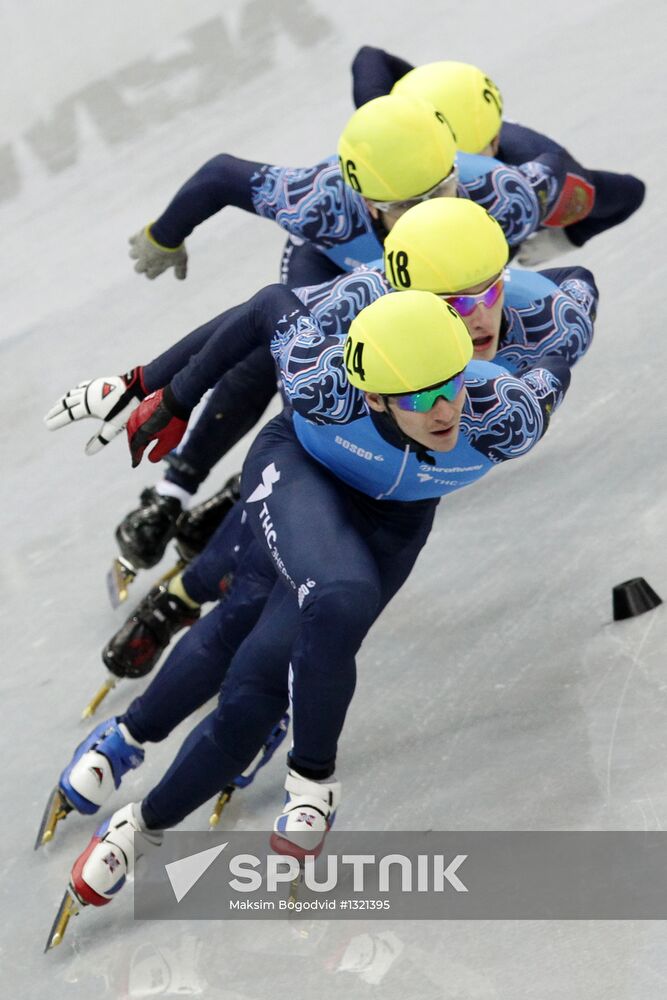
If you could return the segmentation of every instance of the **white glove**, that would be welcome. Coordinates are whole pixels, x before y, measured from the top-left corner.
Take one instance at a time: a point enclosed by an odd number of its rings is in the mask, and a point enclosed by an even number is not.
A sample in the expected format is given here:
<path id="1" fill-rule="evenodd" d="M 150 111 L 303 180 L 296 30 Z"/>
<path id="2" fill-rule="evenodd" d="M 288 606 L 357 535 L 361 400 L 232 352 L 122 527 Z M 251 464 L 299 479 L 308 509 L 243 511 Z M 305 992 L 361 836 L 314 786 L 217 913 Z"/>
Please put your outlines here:
<path id="1" fill-rule="evenodd" d="M 103 377 L 82 382 L 66 393 L 46 415 L 44 419 L 49 430 L 55 430 L 72 422 L 88 418 L 97 418 L 103 421 L 97 432 L 85 445 L 86 454 L 91 455 L 98 452 L 124 429 L 133 410 L 147 394 L 142 382 L 142 368 L 138 367 L 121 376 Z"/>
<path id="2" fill-rule="evenodd" d="M 574 249 L 574 245 L 569 239 L 564 230 L 559 228 L 545 228 L 532 234 L 522 243 L 516 256 L 515 261 L 525 267 L 533 267 L 548 261 Z"/>
<path id="3" fill-rule="evenodd" d="M 150 227 L 147 226 L 129 239 L 130 247 L 129 256 L 137 261 L 134 268 L 136 272 L 145 274 L 151 280 L 170 268 L 174 267 L 176 279 L 182 280 L 186 278 L 188 258 L 184 243 L 174 249 L 161 246 L 150 233 Z"/>

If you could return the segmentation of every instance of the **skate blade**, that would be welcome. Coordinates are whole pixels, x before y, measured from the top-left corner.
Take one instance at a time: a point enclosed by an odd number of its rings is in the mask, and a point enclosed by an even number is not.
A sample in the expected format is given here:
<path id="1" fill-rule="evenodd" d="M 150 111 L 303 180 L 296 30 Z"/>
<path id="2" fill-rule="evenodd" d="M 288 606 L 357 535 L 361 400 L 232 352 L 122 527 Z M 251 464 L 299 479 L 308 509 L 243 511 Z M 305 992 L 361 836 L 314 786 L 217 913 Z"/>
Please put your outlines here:
<path id="1" fill-rule="evenodd" d="M 111 676 L 99 689 L 83 710 L 81 714 L 81 720 L 89 719 L 95 712 L 105 698 L 115 687 L 119 679 Z"/>
<path id="2" fill-rule="evenodd" d="M 299 873 L 290 883 L 290 887 L 288 899 L 288 902 L 291 906 L 297 902 L 300 887 L 303 883 L 304 879 L 304 866 L 301 864 Z"/>
<path id="3" fill-rule="evenodd" d="M 185 569 L 188 562 L 181 558 L 179 558 L 177 562 L 158 579 L 157 584 L 160 585 L 166 584 Z"/>
<path id="4" fill-rule="evenodd" d="M 114 609 L 120 606 L 120 604 L 127 600 L 130 586 L 136 577 L 137 571 L 129 561 L 120 555 L 114 561 L 111 568 L 108 572 L 106 578 L 107 587 L 111 604 Z"/>
<path id="5" fill-rule="evenodd" d="M 69 885 L 64 894 L 50 931 L 44 951 L 45 953 L 57 946 L 62 942 L 70 919 L 78 914 L 81 907 L 80 903 Z"/>
<path id="6" fill-rule="evenodd" d="M 290 889 L 288 899 L 288 905 L 287 918 L 291 932 L 296 938 L 303 940 L 309 940 L 311 931 L 308 925 L 299 920 L 295 906 L 298 900 L 299 892 L 301 886 L 304 882 L 304 867 L 302 863 L 300 867 L 299 875 L 294 878 L 290 884 Z"/>
<path id="7" fill-rule="evenodd" d="M 231 798 L 234 790 L 234 786 L 228 786 L 219 795 L 214 808 L 213 812 L 209 818 L 209 830 L 213 830 L 219 823 L 221 814 L 224 808 Z"/>
<path id="8" fill-rule="evenodd" d="M 72 808 L 59 788 L 55 788 L 50 797 L 43 815 L 35 843 L 34 850 L 50 842 L 53 838 L 57 824 L 66 817 Z"/>

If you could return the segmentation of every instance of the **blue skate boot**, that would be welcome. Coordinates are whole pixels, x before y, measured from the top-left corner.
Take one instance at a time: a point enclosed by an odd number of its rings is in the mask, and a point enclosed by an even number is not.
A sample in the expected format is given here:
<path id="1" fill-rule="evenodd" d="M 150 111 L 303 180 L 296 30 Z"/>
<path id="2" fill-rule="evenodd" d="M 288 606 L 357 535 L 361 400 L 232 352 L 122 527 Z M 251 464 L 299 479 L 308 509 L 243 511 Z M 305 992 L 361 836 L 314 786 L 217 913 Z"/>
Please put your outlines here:
<path id="1" fill-rule="evenodd" d="M 58 822 L 73 810 L 85 814 L 94 814 L 121 783 L 123 775 L 139 766 L 144 760 L 145 752 L 137 742 L 133 740 L 124 724 L 118 722 L 116 718 L 111 718 L 98 725 L 76 749 L 71 760 L 61 774 L 57 787 L 52 794 L 44 814 L 35 845 L 36 849 L 52 839 Z"/>

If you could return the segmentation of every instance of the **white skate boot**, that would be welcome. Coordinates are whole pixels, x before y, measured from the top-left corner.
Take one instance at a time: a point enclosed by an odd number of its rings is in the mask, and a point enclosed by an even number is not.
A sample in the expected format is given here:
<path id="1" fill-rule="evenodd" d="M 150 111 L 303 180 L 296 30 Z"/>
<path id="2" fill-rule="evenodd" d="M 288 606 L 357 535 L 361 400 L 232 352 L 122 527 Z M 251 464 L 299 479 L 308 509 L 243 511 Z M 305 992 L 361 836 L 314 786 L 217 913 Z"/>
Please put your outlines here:
<path id="1" fill-rule="evenodd" d="M 63 896 L 47 939 L 45 951 L 51 950 L 62 942 L 71 917 L 76 915 L 87 905 L 99 906 L 107 905 L 122 888 L 136 861 L 142 854 L 142 839 L 145 843 L 160 844 L 163 833 L 156 831 L 147 831 L 144 826 L 139 803 L 132 803 L 119 810 L 98 829 L 85 850 L 76 860 L 72 869 L 70 882 Z"/>
<path id="2" fill-rule="evenodd" d="M 116 812 L 99 827 L 85 850 L 74 863 L 71 875 L 71 886 L 81 903 L 102 906 L 111 901 L 124 885 L 128 875 L 132 873 L 136 859 L 141 856 L 141 840 L 158 845 L 163 837 L 160 831 L 146 831 L 142 818 L 140 803 L 131 803 Z"/>
<path id="3" fill-rule="evenodd" d="M 336 781 L 317 782 L 303 777 L 294 771 L 289 769 L 285 784 L 286 798 L 283 810 L 274 825 L 274 831 L 271 837 L 271 848 L 277 853 L 290 855 L 302 862 L 307 855 L 318 856 L 322 849 L 327 832 L 333 824 L 340 799 L 341 785 Z"/>

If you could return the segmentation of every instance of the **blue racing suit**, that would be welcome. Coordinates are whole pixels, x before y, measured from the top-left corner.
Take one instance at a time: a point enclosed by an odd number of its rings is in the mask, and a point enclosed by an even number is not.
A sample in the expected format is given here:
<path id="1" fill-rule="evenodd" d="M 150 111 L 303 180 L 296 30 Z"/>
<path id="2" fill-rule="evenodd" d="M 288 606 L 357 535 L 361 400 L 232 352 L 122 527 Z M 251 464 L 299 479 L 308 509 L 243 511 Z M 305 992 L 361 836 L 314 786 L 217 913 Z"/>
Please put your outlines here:
<path id="1" fill-rule="evenodd" d="M 590 343 L 597 299 L 597 290 L 591 273 L 582 267 L 567 267 L 534 273 L 510 268 L 507 273 L 501 336 L 496 362 L 513 371 L 526 366 L 546 353 L 561 353 L 571 363 L 583 354 Z M 234 367 L 233 372 L 243 376 L 237 383 L 239 392 L 230 396 L 226 377 L 218 379 L 221 369 L 215 357 L 215 347 L 211 345 L 201 361 L 202 367 L 217 376 L 208 383 L 214 385 L 213 398 L 220 394 L 225 397 L 224 415 L 231 414 L 232 422 L 214 418 L 217 410 L 210 406 L 211 419 L 197 422 L 176 460 L 181 463 L 188 461 L 207 474 L 229 447 L 228 427 L 237 425 L 245 434 L 258 419 L 257 408 L 262 413 L 276 389 L 275 369 L 267 350 L 257 347 Z M 346 329 L 356 312 L 379 296 L 392 290 L 377 261 L 369 270 L 363 268 L 324 284 L 295 289 L 295 293 L 318 317 L 324 329 Z M 150 391 L 163 386 L 214 334 L 220 319 L 214 319 L 192 333 L 145 368 L 144 381 Z M 256 314 L 249 310 L 248 317 Z"/>
<path id="2" fill-rule="evenodd" d="M 589 170 L 576 161 L 566 149 L 545 135 L 512 121 L 503 121 L 497 158 L 506 164 L 517 165 L 541 159 L 547 153 L 550 165 L 559 182 L 559 192 L 543 222 L 564 229 L 573 246 L 581 246 L 593 237 L 625 221 L 641 206 L 645 193 L 645 184 L 632 175 L 599 170 Z M 379 48 L 363 46 L 354 58 L 352 66 L 354 103 L 357 107 L 391 91 L 395 83 L 415 67 L 411 64 Z"/>
<path id="3" fill-rule="evenodd" d="M 272 314 L 263 302 L 264 321 L 250 334 L 238 313 L 228 321 L 228 364 L 266 338 L 278 365 L 289 408 L 260 432 L 244 464 L 241 484 L 246 516 L 243 553 L 250 566 L 239 566 L 240 588 L 247 572 L 265 573 L 266 603 L 256 624 L 231 660 L 218 707 L 191 733 L 165 777 L 143 802 L 143 815 L 150 828 L 174 825 L 245 769 L 288 704 L 288 666 L 291 662 L 294 742 L 290 765 L 307 777 L 326 777 L 334 771 L 337 742 L 354 689 L 356 652 L 375 619 L 404 582 L 427 538 L 439 497 L 477 480 L 498 463 L 526 454 L 542 437 L 569 384 L 569 364 L 552 356 L 517 376 L 494 364 L 472 361 L 466 370 L 466 393 L 457 445 L 449 452 L 425 452 L 402 438 L 389 418 L 369 411 L 363 394 L 348 383 L 344 375 L 341 332 L 324 333 L 314 315 L 287 288 L 271 287 Z M 210 614 L 204 621 L 207 644 L 222 636 Z"/>
<path id="4" fill-rule="evenodd" d="M 150 227 L 153 237 L 165 247 L 180 246 L 196 226 L 225 207 L 234 206 L 279 223 L 297 242 L 289 241 L 282 261 L 282 279 L 289 287 L 322 282 L 380 257 L 386 232 L 382 223 L 373 219 L 363 198 L 343 181 L 336 155 L 308 168 L 288 168 L 242 160 L 224 153 L 208 161 L 180 188 L 163 214 Z M 214 464 L 259 420 L 276 388 L 269 362 L 265 356 L 262 364 L 243 364 L 227 373 L 216 387 L 189 436 L 178 451 L 170 455 L 167 479 L 194 494 Z M 560 164 L 546 156 L 535 162 L 510 167 L 488 157 L 458 155 L 459 195 L 478 202 L 501 223 L 511 247 L 517 246 L 537 229 L 558 198 Z"/>

